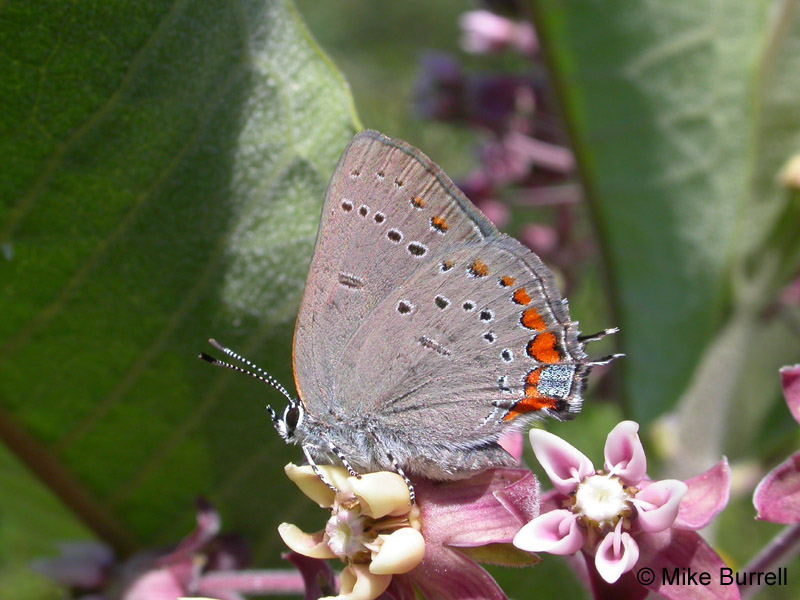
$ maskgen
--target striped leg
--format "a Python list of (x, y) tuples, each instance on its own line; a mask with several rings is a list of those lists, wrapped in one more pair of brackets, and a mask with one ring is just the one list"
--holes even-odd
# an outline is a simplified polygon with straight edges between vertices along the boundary
[(307, 461), (311, 467), (315, 475), (328, 487), (333, 491), (338, 494), (339, 490), (327, 480), (319, 469), (312, 457), (307, 444), (302, 444), (302, 449)]
[(406, 475), (391, 453), (387, 449), (386, 453), (388, 457), (391, 462), (394, 469), (403, 479), (407, 486), (409, 491), (410, 500), (409, 504), (414, 506), (415, 502), (415, 491), (413, 486), (410, 480)]
[(347, 470), (351, 476), (361, 479), (361, 475), (357, 472), (355, 470), (344, 455), (339, 448), (335, 446), (331, 441), (327, 441), (328, 446), (333, 453), (335, 454), (342, 464)]

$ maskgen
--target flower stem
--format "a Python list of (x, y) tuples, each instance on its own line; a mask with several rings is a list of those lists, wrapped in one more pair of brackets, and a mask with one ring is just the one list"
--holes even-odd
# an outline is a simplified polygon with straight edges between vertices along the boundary
[[(748, 563), (741, 571), (742, 573), (755, 572), (764, 572), (783, 563), (797, 551), (800, 540), (800, 523), (785, 527), (763, 548), (759, 554)], [(761, 585), (740, 585), (740, 595), (743, 600), (751, 597), (760, 589)]]
[(301, 594), (306, 590), (302, 577), (296, 570), (271, 570), (269, 571), (213, 571), (202, 576), (198, 583), (198, 593), (205, 594), (211, 594), (222, 591), (266, 595), (284, 594), (288, 593)]

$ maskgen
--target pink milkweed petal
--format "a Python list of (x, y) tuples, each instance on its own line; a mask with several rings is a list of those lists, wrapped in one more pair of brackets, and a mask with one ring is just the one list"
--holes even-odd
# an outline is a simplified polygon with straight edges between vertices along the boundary
[(792, 366), (787, 366), (780, 369), (781, 380), (784, 394), (787, 404), (793, 417), (800, 423), (800, 364)]
[(541, 515), (521, 528), (514, 538), (513, 543), (516, 547), (529, 552), (546, 552), (559, 555), (568, 555), (577, 552), (585, 542), (585, 534), (578, 524), (576, 516), (570, 511), (565, 509), (559, 509)]
[[(437, 482), (426, 480), (415, 481), (421, 519), (425, 526), (424, 537), (431, 547), (444, 544), (454, 546), (473, 547), (497, 543), (510, 543), (516, 533), (527, 520), (526, 516), (537, 511), (539, 488), (535, 478), (528, 469), (489, 469), (467, 479), (447, 482)], [(497, 491), (502, 497), (496, 496)]]
[(790, 524), (800, 522), (800, 451), (788, 458), (764, 477), (755, 490), (753, 500), (754, 505), (757, 511), (757, 519), (778, 523)]
[(521, 461), (523, 450), (523, 437), (520, 431), (511, 430), (503, 433), (497, 443), (519, 463)]
[(578, 484), (588, 476), (594, 473), (594, 468), (590, 460), (582, 453), (567, 442), (555, 435), (543, 430), (533, 429), (528, 433), (534, 453), (556, 489), (563, 494), (567, 494), (575, 490)]
[(724, 508), (728, 504), (730, 488), (730, 468), (725, 458), (703, 474), (685, 481), (688, 487), (688, 492), (680, 503), (678, 514), (673, 527), (684, 529), (701, 529), (710, 523)]
[(489, 573), (471, 559), (459, 552), (448, 547), (430, 548), (431, 552), (427, 553), (421, 564), (408, 574), (400, 576), (409, 580), (416, 586), (425, 598), (446, 598), (450, 600), (507, 600), (507, 597)]
[(611, 474), (619, 476), (622, 481), (629, 485), (636, 485), (644, 479), (647, 467), (647, 463), (644, 450), (638, 435), (639, 425), (633, 421), (622, 421), (608, 435), (604, 450), (605, 462), (605, 468)]
[(609, 583), (614, 583), (626, 572), (630, 571), (636, 564), (639, 558), (639, 548), (636, 542), (627, 532), (621, 532), (621, 520), (616, 530), (608, 533), (598, 546), (595, 557), (595, 567), (602, 578)]
[[(639, 569), (649, 568), (656, 574), (652, 583), (646, 586), (649, 590), (669, 600), (738, 600), (740, 596), (737, 585), (724, 585), (720, 575), (722, 569), (727, 567), (722, 560), (697, 532), (671, 528), (662, 532), (652, 533), (641, 532), (637, 537), (640, 549)], [(707, 573), (711, 574), (708, 585), (686, 583), (687, 579), (680, 579), (681, 573), (687, 577), (691, 574)], [(670, 577), (664, 578), (665, 572)]]
[(660, 480), (652, 483), (638, 492), (632, 501), (638, 512), (637, 522), (643, 530), (652, 533), (662, 531), (670, 527), (677, 517), (681, 501), (688, 491), (688, 487), (684, 482), (676, 480)]

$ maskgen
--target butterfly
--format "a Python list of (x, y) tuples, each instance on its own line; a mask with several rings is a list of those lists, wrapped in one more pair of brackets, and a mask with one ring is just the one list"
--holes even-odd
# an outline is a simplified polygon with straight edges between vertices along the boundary
[[(497, 443), (504, 433), (521, 429), (540, 416), (570, 419), (580, 412), (585, 378), (593, 366), (608, 363), (619, 354), (591, 361), (584, 352), (585, 344), (617, 331), (613, 328), (582, 338), (550, 271), (536, 255), (512, 237), (502, 234), (429, 158), (406, 142), (365, 130), (354, 137), (342, 155), (327, 187), (316, 244), (295, 329), (293, 355), (294, 376), (299, 398), (294, 398), (263, 371), (231, 350), (211, 341), (218, 349), (253, 368), (290, 400), (282, 415), (268, 407), (278, 433), (287, 442), (300, 445), (310, 465), (324, 481), (316, 463), (343, 464), (352, 475), (391, 469), (401, 474), (413, 494), (412, 476), (444, 481), (492, 467), (516, 466), (515, 460)], [(204, 354), (207, 361), (242, 370)]]

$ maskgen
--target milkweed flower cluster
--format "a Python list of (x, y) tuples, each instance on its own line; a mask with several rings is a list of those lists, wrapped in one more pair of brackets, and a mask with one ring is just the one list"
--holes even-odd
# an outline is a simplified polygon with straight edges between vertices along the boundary
[[(653, 481), (646, 477), (647, 463), (635, 421), (623, 421), (612, 430), (606, 442), (604, 470), (597, 471), (585, 455), (553, 434), (536, 429), (529, 433), (533, 450), (556, 488), (540, 499), (532, 473), (519, 469), (494, 469), (461, 481), (417, 483), (419, 507), (410, 507), (407, 487), (400, 477), (392, 473), (374, 473), (356, 479), (339, 467), (321, 467), (339, 492), (334, 493), (314, 475), (310, 467), (287, 466), (287, 474), (310, 497), (332, 514), (324, 530), (308, 535), (291, 525), (281, 525), (280, 534), (293, 551), (315, 558), (340, 558), (346, 563), (337, 600), (412, 599), (415, 587), (426, 597), (459, 600), (470, 598), (506, 599), (504, 594), (484, 570), (467, 557), (472, 553), (486, 562), (520, 565), (536, 562), (535, 552), (566, 555), (579, 554), (585, 557), (593, 590), (598, 597), (616, 594), (621, 598), (642, 598), (651, 590), (667, 598), (679, 598), (685, 588), (655, 580), (645, 587), (632, 576), (634, 568), (648, 567), (661, 574), (662, 569), (689, 568), (699, 571), (717, 570), (725, 564), (696, 531), (709, 523), (727, 505), (730, 473), (725, 460), (702, 475), (684, 482), (676, 480)], [(737, 598), (738, 590), (711, 582), (697, 598)], [(511, 541), (521, 553), (508, 552)]]
[[(553, 434), (540, 430), (531, 430), (530, 439), (535, 454), (556, 489), (544, 496), (541, 514), (522, 528), (514, 538), (514, 545), (527, 551), (566, 555), (580, 553), (585, 557), (592, 586), (597, 595), (613, 584), (628, 590), (637, 590), (633, 597), (644, 597), (648, 589), (668, 598), (679, 598), (686, 590), (655, 577), (646, 587), (632, 576), (634, 568), (647, 568), (660, 575), (664, 569), (689, 568), (699, 572), (716, 571), (725, 564), (696, 531), (709, 523), (727, 505), (730, 472), (726, 461), (722, 461), (703, 475), (685, 482), (674, 480), (653, 481), (646, 477), (647, 461), (638, 433), (638, 423), (623, 420), (610, 433), (606, 440), (604, 469), (598, 471), (584, 454)], [(738, 598), (738, 590), (723, 587), (716, 581), (705, 587), (698, 598)]]
[(536, 563), (538, 558), (515, 548), (511, 542), (522, 525), (536, 516), (539, 503), (538, 483), (530, 472), (522, 469), (493, 469), (463, 480), (448, 482), (415, 481), (417, 504), (410, 505), (408, 487), (399, 475), (387, 472), (366, 474), (359, 478), (351, 477), (343, 467), (318, 467), (338, 491), (334, 492), (319, 480), (310, 468), (287, 465), (286, 473), (310, 499), (331, 513), (323, 530), (308, 535), (291, 524), (281, 524), (278, 532), (293, 551), (315, 559), (338, 558), (347, 564), (341, 575), (338, 600), (373, 600), (378, 597), (399, 600), (414, 600), (416, 587), (426, 598), (505, 600), (506, 596), (493, 579), (476, 561), (517, 566)]

